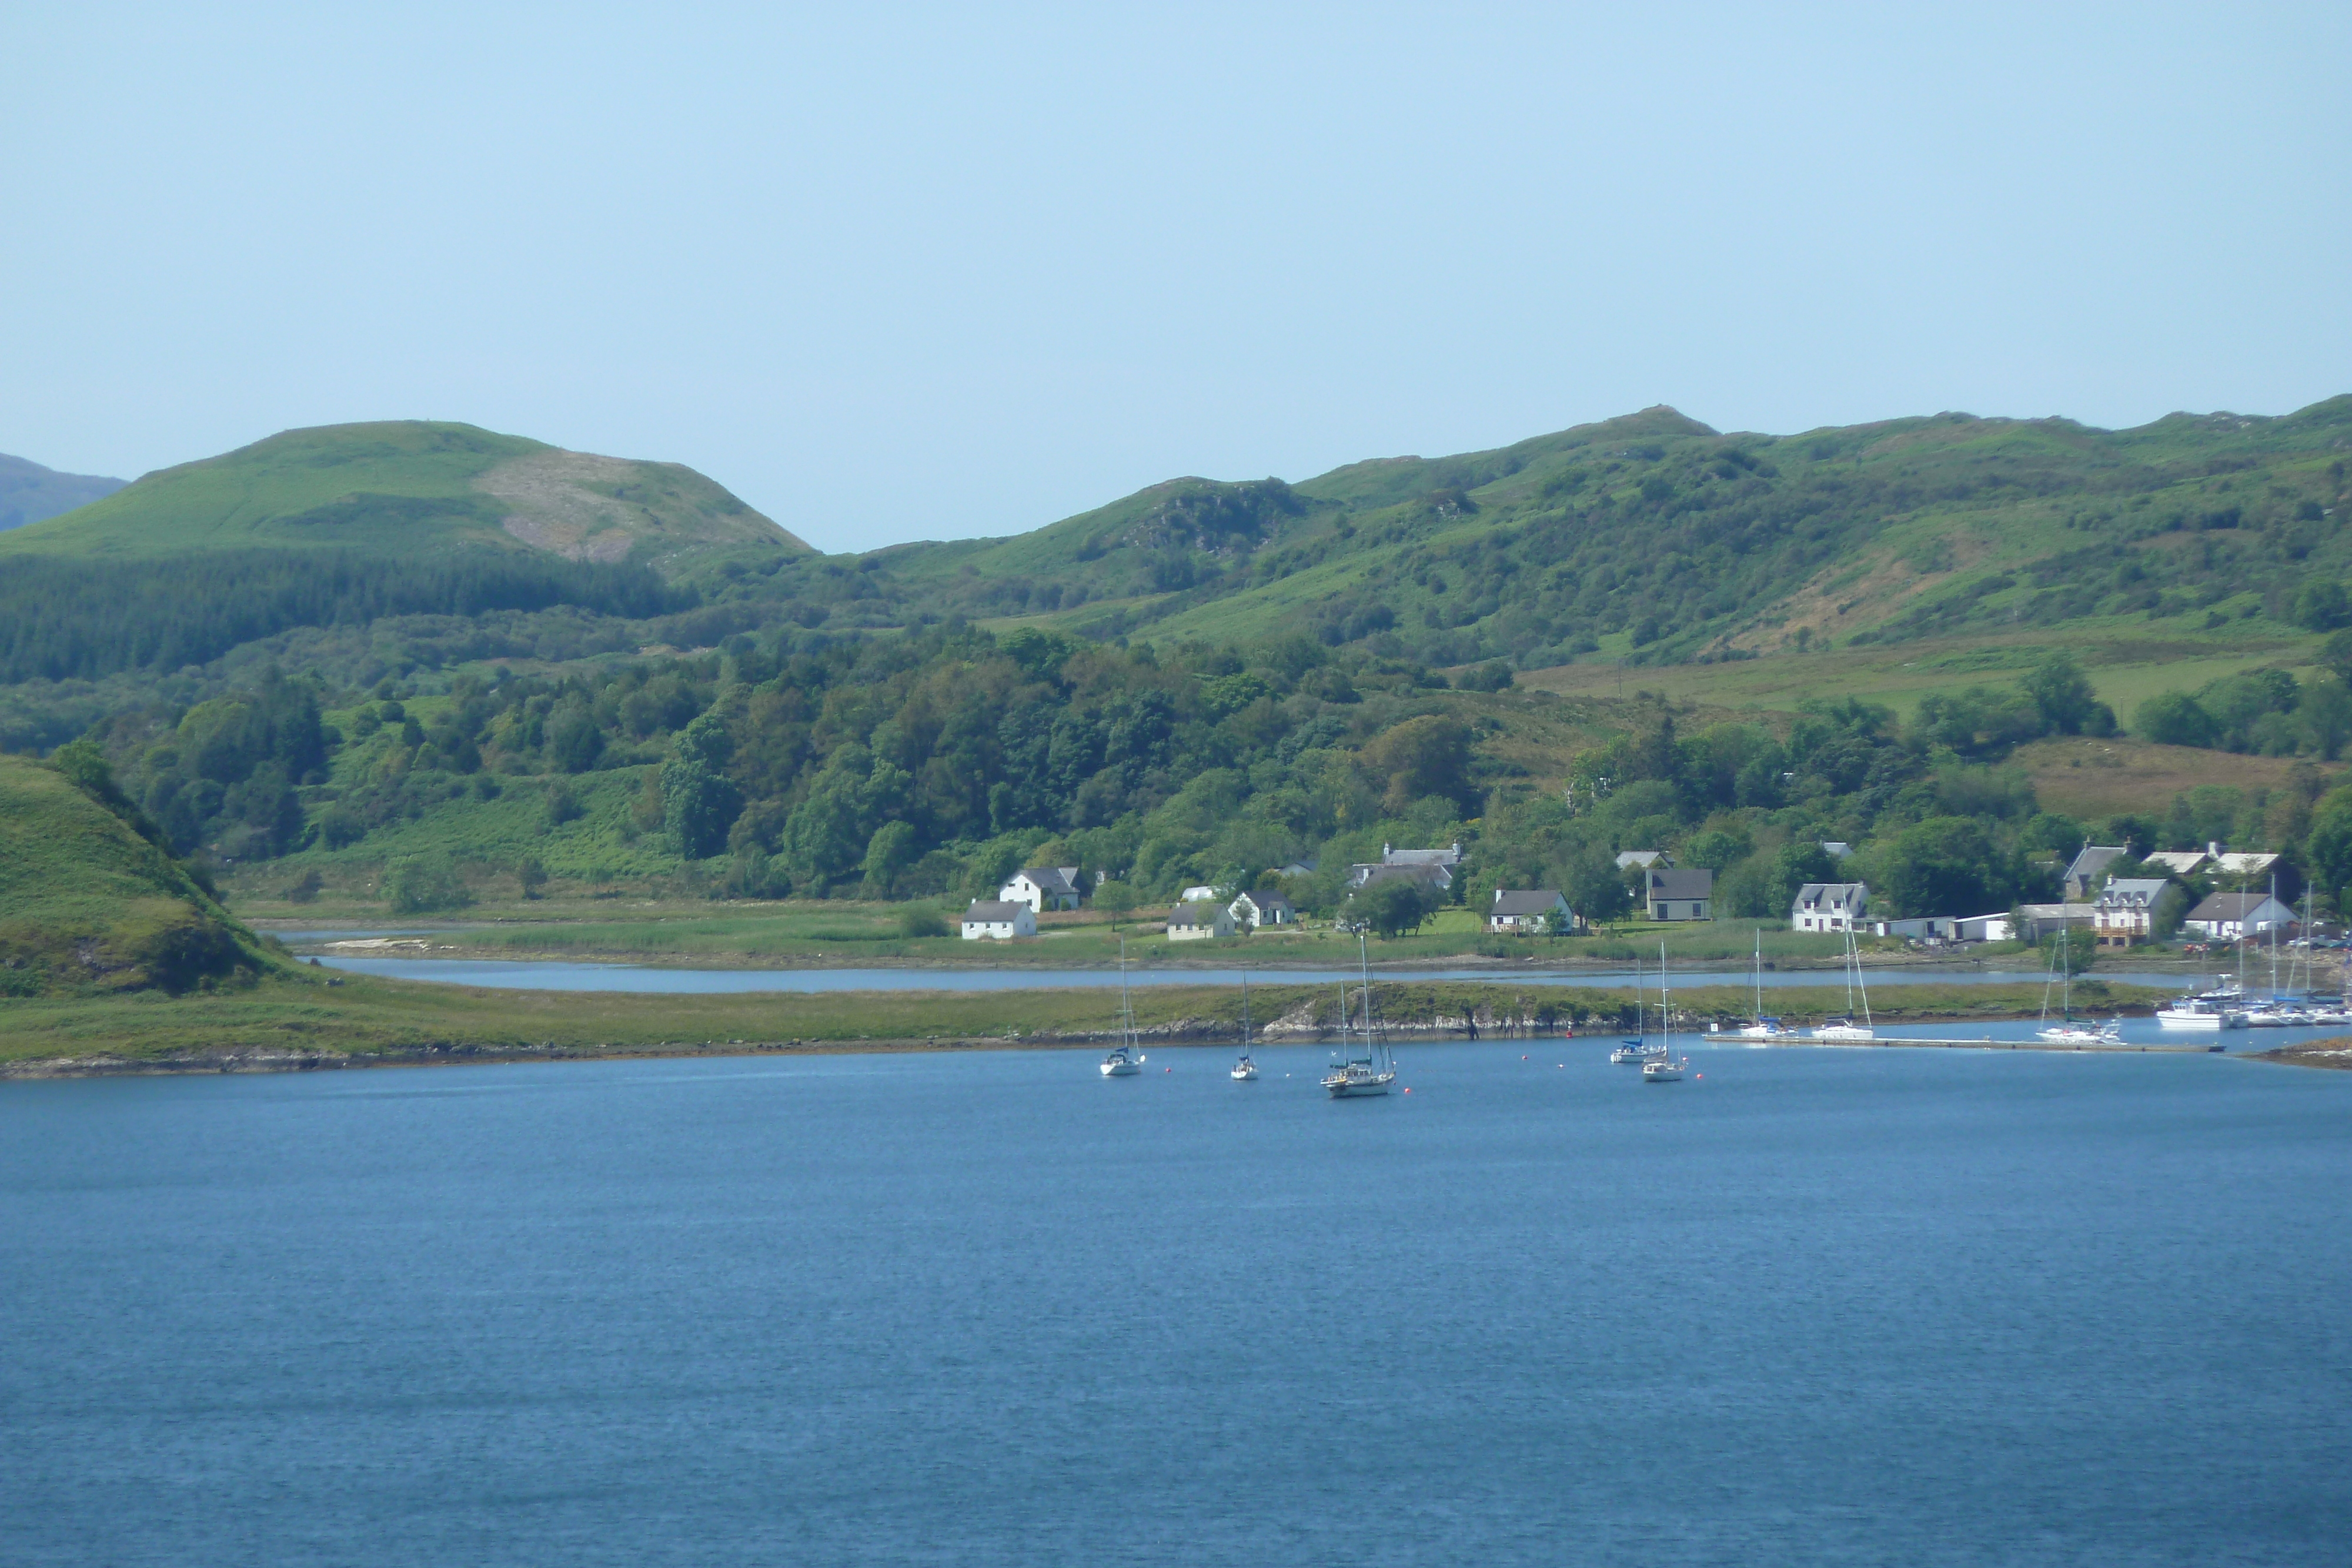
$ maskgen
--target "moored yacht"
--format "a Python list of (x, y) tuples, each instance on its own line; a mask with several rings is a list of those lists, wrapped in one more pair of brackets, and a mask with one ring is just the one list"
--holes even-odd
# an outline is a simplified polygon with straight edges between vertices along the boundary
[(1236, 1082), (1255, 1082), (1259, 1075), (1259, 1071), (1250, 1053), (1251, 1030), (1246, 976), (1244, 972), (1242, 981), (1243, 1015), (1241, 1028), (1241, 1048), (1239, 1056), (1229, 1075)]
[(1127, 967), (1123, 939), (1120, 944), (1121, 1021), (1119, 1041), (1100, 1063), (1100, 1074), (1107, 1078), (1139, 1074), (1145, 1057), (1134, 1022), (1127, 978)]
[(2169, 1029), (2212, 1030), (2247, 1027), (2247, 1014), (2206, 996), (2181, 997), (2166, 1007), (2158, 1009), (2155, 1016), (2160, 1027)]
[(1650, 1044), (1646, 1040), (1646, 1013), (1641, 980), (1641, 967), (1638, 958), (1635, 965), (1636, 977), (1636, 1036), (1623, 1039), (1620, 1047), (1611, 1052), (1609, 1059), (1612, 1064), (1639, 1066), (1661, 1058), (1666, 1053), (1664, 1046)]
[(1341, 1058), (1319, 1082), (1332, 1099), (1389, 1094), (1397, 1076), (1383, 1030), (1376, 1019), (1369, 977), (1368, 948), (1362, 933), (1359, 933), (1362, 986), (1359, 998), (1362, 1019), (1360, 1030), (1352, 1025), (1343, 986), (1341, 1011)]
[(1661, 941), (1661, 1016), (1663, 1041), (1654, 1053), (1642, 1062), (1642, 1079), (1644, 1083), (1681, 1082), (1689, 1064), (1687, 1059), (1675, 1057), (1671, 1050), (1672, 1031), (1670, 990), (1667, 976), (1664, 944)]
[[(1845, 932), (1846, 951), (1844, 970), (1847, 993), (1847, 1010), (1843, 1014), (1825, 1019), (1822, 1024), (1811, 1031), (1811, 1039), (1816, 1041), (1858, 1043), (1875, 1041), (1874, 1027), (1870, 1018), (1866, 987), (1861, 972), (1858, 946), (1851, 928)], [(1852, 1014), (1857, 995), (1861, 1000), (1862, 1021), (1857, 1022)]]

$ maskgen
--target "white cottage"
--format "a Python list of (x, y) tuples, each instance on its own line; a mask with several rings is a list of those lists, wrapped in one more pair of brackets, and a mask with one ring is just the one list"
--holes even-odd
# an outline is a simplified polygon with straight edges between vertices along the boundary
[(1082, 874), (1080, 868), (1072, 866), (1024, 868), (1001, 888), (997, 901), (1024, 904), (1035, 915), (1049, 910), (1075, 910), (1080, 906)]
[(1859, 928), (1867, 917), (1869, 891), (1865, 883), (1808, 883), (1801, 888), (1792, 905), (1791, 930), (1803, 932), (1844, 932)]
[(1562, 894), (1557, 890), (1496, 890), (1488, 914), (1488, 930), (1497, 934), (1537, 935), (1549, 930), (1566, 932), (1574, 925), (1574, 917)]
[(1233, 936), (1235, 929), (1234, 918), (1224, 906), (1210, 902), (1194, 902), (1179, 904), (1171, 912), (1165, 926), (1169, 941), (1202, 940)]
[(1244, 925), (1253, 930), (1267, 925), (1281, 925), (1295, 923), (1296, 912), (1289, 900), (1279, 894), (1252, 892), (1240, 894), (1226, 908), (1237, 927)]
[(1003, 900), (989, 901), (974, 900), (962, 918), (961, 934), (964, 940), (993, 939), (1002, 940), (1035, 936), (1037, 930), (1034, 913), (1028, 904)]

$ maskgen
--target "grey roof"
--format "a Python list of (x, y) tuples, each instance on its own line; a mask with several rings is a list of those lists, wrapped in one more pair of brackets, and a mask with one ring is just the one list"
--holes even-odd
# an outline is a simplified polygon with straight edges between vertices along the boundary
[(1244, 892), (1237, 896), (1235, 903), (1246, 899), (1255, 908), (1263, 913), (1277, 909), (1288, 909), (1292, 907), (1290, 901), (1279, 893), (1254, 892)]
[(2135, 906), (2151, 904), (2170, 884), (2166, 878), (2111, 878), (2102, 889), (2097, 903), (2106, 907)]
[(2200, 850), (2170, 852), (2153, 852), (2143, 858), (2147, 863), (2163, 865), (2175, 874), (2185, 875), (2193, 871), (2206, 860), (2206, 852)]
[(1077, 867), (1023, 867), (1016, 874), (1026, 878), (1046, 894), (1076, 896), (1080, 892), (1074, 880), (1078, 871)]
[(1846, 907), (1866, 901), (1868, 894), (1867, 884), (1858, 882), (1840, 883), (1810, 883), (1802, 885), (1797, 894), (1796, 905), (1801, 907), (1817, 907), (1826, 901), (1833, 907)]
[(1653, 870), (1647, 873), (1647, 896), (1661, 899), (1704, 899), (1711, 897), (1714, 873), (1710, 869), (1697, 868), (1687, 870)]
[[(2218, 893), (2207, 896), (2186, 918), (2194, 922), (2241, 922), (2256, 917), (2273, 921), (2292, 918), (2293, 912), (2265, 893)], [(2277, 913), (2272, 914), (2264, 909), (2265, 904)]]
[(2128, 852), (2128, 846), (2099, 846), (2085, 843), (2067, 868), (2065, 875), (2070, 880), (2089, 878), (2095, 875), (2117, 859), (2125, 857)]
[(1433, 863), (1413, 863), (1395, 864), (1384, 863), (1360, 863), (1351, 868), (1355, 885), (1360, 888), (1394, 878), (1404, 878), (1436, 886), (1451, 886), (1452, 873), (1444, 865)]
[(1220, 906), (1211, 902), (1200, 901), (1177, 905), (1171, 911), (1167, 922), (1171, 925), (1214, 926), (1218, 914), (1223, 913)]
[(1458, 863), (1461, 858), (1461, 846), (1458, 841), (1444, 849), (1396, 849), (1387, 844), (1383, 845), (1383, 863), (1391, 865), (1429, 865), (1452, 866)]
[(1639, 849), (1621, 852), (1615, 858), (1615, 863), (1621, 870), (1634, 866), (1648, 868), (1663, 860), (1671, 866), (1671, 860), (1662, 851)]
[(1821, 849), (1834, 858), (1841, 859), (1846, 858), (1853, 852), (1849, 842), (1842, 841), (1821, 841), (1820, 845)]
[(1029, 906), (1023, 903), (991, 900), (987, 901), (974, 900), (963, 915), (963, 920), (992, 923), (1013, 921), (1017, 915), (1030, 913)]
[(1496, 889), (1489, 915), (1521, 916), (1538, 915), (1551, 912), (1565, 903), (1559, 890), (1507, 891)]

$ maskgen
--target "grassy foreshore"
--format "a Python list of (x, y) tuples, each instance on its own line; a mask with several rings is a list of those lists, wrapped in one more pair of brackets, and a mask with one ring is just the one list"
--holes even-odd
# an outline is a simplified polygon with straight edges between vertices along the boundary
[[(31, 1076), (121, 1071), (278, 1070), (467, 1060), (1096, 1045), (1117, 1029), (1118, 990), (1108, 988), (994, 991), (926, 991), (665, 995), (502, 990), (349, 976), (331, 985), (324, 970), (237, 989), (187, 997), (53, 998), (0, 1001), (0, 1075)], [(1617, 1028), (1630, 998), (1622, 988), (1513, 985), (1506, 982), (1397, 982), (1377, 988), (1381, 1015), (1402, 1038), (1443, 1039), (1486, 1035)], [(2040, 984), (1890, 987), (1872, 998), (1877, 1019), (1896, 1023), (2032, 1017), (2042, 1006)], [(1146, 986), (1134, 992), (1139, 1024), (1153, 1040), (1204, 1042), (1235, 1038), (1242, 999), (1235, 987)], [(1311, 1040), (1330, 1022), (1337, 998), (1328, 986), (1253, 987), (1253, 1017), (1269, 1039)], [(1741, 1014), (1747, 1000), (1743, 988), (1713, 986), (1675, 994), (1678, 1029)], [(2164, 994), (2149, 988), (2090, 981), (2077, 986), (2077, 1006), (2146, 1009)], [(1776, 992), (1773, 1004), (1792, 1022), (1812, 1021), (1843, 1003), (1841, 988)]]

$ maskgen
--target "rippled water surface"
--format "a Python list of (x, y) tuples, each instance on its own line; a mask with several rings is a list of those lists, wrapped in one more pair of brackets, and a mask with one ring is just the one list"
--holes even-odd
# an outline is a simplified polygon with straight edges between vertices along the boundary
[(994, 1053), (571, 1064), (0, 1085), (1, 1562), (33, 1564), (695, 1564), (2341, 1563), (2352, 1553), (2351, 1078), (2208, 1056), (1695, 1049), (1691, 1081), (1647, 1086), (1582, 1040), (1407, 1050), (1404, 1096), (1333, 1104), (1312, 1089), (1319, 1051), (1263, 1049), (1264, 1081), (1231, 1083), (1222, 1051), (1154, 1050), (1145, 1077), (1105, 1082), (1084, 1052)]

